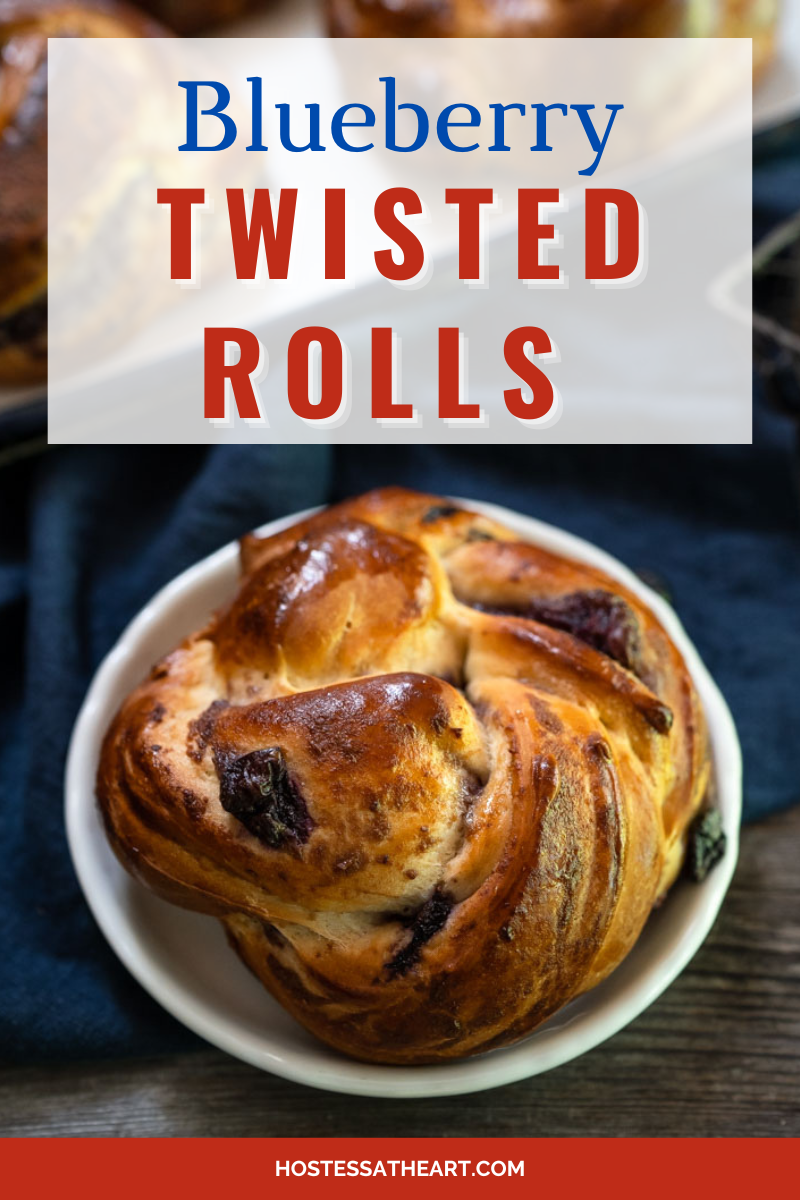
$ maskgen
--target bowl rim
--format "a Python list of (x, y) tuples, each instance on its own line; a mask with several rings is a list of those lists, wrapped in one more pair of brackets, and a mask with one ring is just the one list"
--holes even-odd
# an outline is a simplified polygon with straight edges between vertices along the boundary
[[(652, 967), (622, 996), (583, 1012), (576, 1021), (556, 1028), (543, 1040), (547, 1023), (517, 1044), (477, 1056), (429, 1066), (395, 1066), (363, 1063), (335, 1054), (319, 1042), (319, 1052), (273, 1047), (263, 1035), (241, 1029), (147, 954), (104, 876), (108, 868), (95, 853), (96, 829), (101, 820), (94, 792), (97, 758), (119, 674), (144, 653), (139, 643), (170, 607), (178, 605), (202, 582), (233, 564), (239, 545), (233, 540), (175, 577), (155, 594), (126, 627), (95, 673), (72, 731), (65, 771), (65, 818), (69, 851), (83, 895), (105, 939), (139, 984), (174, 1017), (206, 1041), (244, 1061), (286, 1079), (330, 1091), (364, 1096), (402, 1098), (467, 1094), (511, 1083), (560, 1066), (602, 1043), (643, 1012), (680, 974), (707, 936), (718, 914), (736, 865), (741, 814), (741, 750), (730, 710), (671, 606), (617, 559), (586, 540), (527, 515), (487, 502), (450, 497), (454, 503), (506, 524), (532, 543), (601, 568), (639, 595), (652, 609), (682, 653), (700, 695), (708, 724), (717, 799), (728, 841), (725, 856), (702, 884), (698, 909), (685, 924), (656, 968)], [(275, 533), (320, 510), (312, 508), (268, 522), (254, 532), (261, 535)], [(125, 871), (111, 856), (117, 870)]]

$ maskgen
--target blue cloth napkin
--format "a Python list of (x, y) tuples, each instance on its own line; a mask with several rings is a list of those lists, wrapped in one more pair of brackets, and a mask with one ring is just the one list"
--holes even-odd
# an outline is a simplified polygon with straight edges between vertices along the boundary
[[(499, 502), (573, 531), (606, 548), (633, 568), (659, 578), (732, 707), (745, 753), (745, 818), (752, 821), (800, 800), (800, 740), (796, 732), (795, 704), (800, 668), (800, 527), (794, 428), (757, 402), (754, 447), (591, 448), (377, 449), (364, 447), (62, 448), (24, 457), (0, 447), (0, 1057), (11, 1060), (150, 1053), (198, 1044), (136, 985), (105, 944), (82, 899), (67, 853), (62, 814), (64, 760), (71, 729), (92, 673), (125, 625), (154, 591), (184, 568), (246, 530), (273, 517), (389, 483)], [(757, 156), (756, 229), (760, 233), (800, 204), (800, 148), (796, 134), (782, 135), (776, 154)], [(0, 426), (0, 439), (35, 449), (42, 416), (31, 413)]]

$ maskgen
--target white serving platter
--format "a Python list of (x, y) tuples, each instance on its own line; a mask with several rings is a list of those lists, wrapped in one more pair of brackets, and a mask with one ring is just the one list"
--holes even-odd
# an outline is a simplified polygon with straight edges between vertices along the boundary
[[(717, 800), (729, 845), (722, 861), (701, 884), (679, 880), (660, 909), (652, 915), (634, 949), (616, 971), (598, 987), (568, 1005), (532, 1035), (512, 1047), (444, 1065), (411, 1067), (369, 1065), (350, 1060), (315, 1040), (270, 997), (230, 950), (217, 920), (181, 910), (156, 898), (124, 872), (106, 841), (95, 798), (94, 783), (101, 740), (116, 707), (156, 661), (233, 594), (238, 574), (238, 548), (233, 542), (183, 573), (158, 593), (127, 628), (93, 679), (73, 732), (66, 770), (66, 821), (70, 851), (84, 895), (107, 941), (141, 985), (178, 1020), (214, 1045), (255, 1066), (297, 1082), (332, 1091), (380, 1097), (417, 1097), (475, 1092), (520, 1080), (566, 1063), (605, 1041), (645, 1010), (683, 970), (709, 933), (727, 891), (736, 863), (741, 806), (741, 758), (737, 734), (728, 707), (670, 606), (613, 557), (579, 538), (527, 516), (484, 503), (456, 501), (505, 523), (529, 541), (600, 567), (642, 597), (656, 613), (684, 655), (704, 705), (709, 725)], [(274, 533), (307, 514), (301, 513), (270, 523), (259, 532)]]

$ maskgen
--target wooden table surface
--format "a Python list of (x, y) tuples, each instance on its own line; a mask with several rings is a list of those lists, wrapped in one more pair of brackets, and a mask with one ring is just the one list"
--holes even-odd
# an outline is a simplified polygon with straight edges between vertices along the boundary
[(649, 1010), (606, 1044), (554, 1072), (489, 1092), (443, 1099), (381, 1101), (328, 1094), (285, 1082), (212, 1050), (155, 1059), (8, 1069), (0, 1079), (0, 1133), (30, 1136), (344, 1136), (348, 1135), (487, 1136), (800, 1136), (800, 807), (744, 830), (740, 864), (721, 915), (711, 935), (688, 969)]

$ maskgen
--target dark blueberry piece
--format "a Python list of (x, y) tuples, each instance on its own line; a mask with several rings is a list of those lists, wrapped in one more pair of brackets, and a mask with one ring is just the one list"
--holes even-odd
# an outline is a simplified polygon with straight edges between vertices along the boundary
[(561, 596), (531, 598), (522, 602), (517, 607), (474, 604), (474, 608), (498, 615), (509, 615), (527, 618), (568, 633), (601, 652), (637, 674), (641, 671), (641, 647), (638, 621), (630, 606), (621, 597), (601, 589), (579, 590)]
[(441, 519), (453, 516), (462, 511), (458, 507), (450, 505), (437, 505), (428, 509), (422, 518), (422, 523), (425, 524), (433, 523)]
[(307, 841), (314, 826), (305, 802), (289, 775), (283, 751), (277, 746), (247, 753), (228, 762), (220, 770), (220, 797), (223, 808), (243, 824), (248, 831), (272, 848), (301, 845)]
[(387, 965), (387, 969), (392, 976), (402, 975), (419, 961), (421, 949), (445, 924), (454, 904), (453, 899), (438, 888), (420, 909), (409, 923), (411, 934), (409, 941), (397, 952)]
[(716, 810), (709, 810), (698, 815), (690, 827), (687, 850), (686, 871), (690, 878), (698, 882), (703, 881), (716, 864), (722, 859), (726, 849), (727, 839), (723, 830), (720, 813)]
[(230, 705), (226, 699), (217, 699), (210, 704), (207, 709), (189, 724), (187, 740), (187, 752), (190, 758), (197, 762), (201, 761), (209, 744), (213, 737), (218, 716)]
[(639, 633), (637, 619), (629, 606), (621, 597), (599, 589), (574, 592), (557, 598), (533, 600), (529, 611), (532, 618), (567, 632), (632, 670), (639, 657)]

